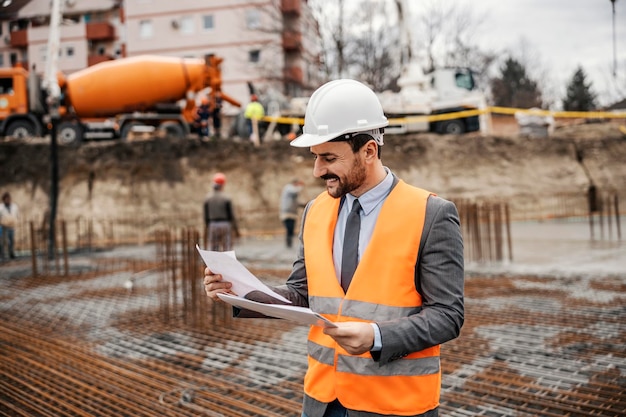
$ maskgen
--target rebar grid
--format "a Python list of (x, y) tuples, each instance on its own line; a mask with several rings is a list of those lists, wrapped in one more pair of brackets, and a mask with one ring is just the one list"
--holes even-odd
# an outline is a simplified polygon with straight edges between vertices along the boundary
[[(280, 320), (231, 320), (230, 311), (199, 296), (201, 276), (195, 272), (199, 262), (184, 249), (198, 238), (197, 233), (176, 232), (181, 242), (171, 249), (169, 263), (154, 265), (143, 272), (120, 268), (98, 276), (1, 278), (0, 353), (0, 416), (198, 416), (299, 416), (306, 359), (306, 328)], [(620, 416), (626, 411), (626, 332), (622, 324), (626, 311), (626, 277), (599, 278), (497, 277), (468, 277), (466, 284), (466, 322), (460, 337), (442, 346), (443, 373), (441, 414), (448, 416)], [(584, 286), (589, 292), (585, 299), (577, 299), (571, 288)], [(131, 289), (127, 284), (130, 277), (135, 277)], [(604, 297), (593, 297), (600, 290)]]

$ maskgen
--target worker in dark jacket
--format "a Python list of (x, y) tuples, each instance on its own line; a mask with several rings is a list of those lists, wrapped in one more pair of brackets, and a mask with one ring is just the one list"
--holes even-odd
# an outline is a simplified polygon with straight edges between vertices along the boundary
[(221, 138), (221, 110), (223, 105), (223, 101), (221, 92), (217, 91), (214, 95), (214, 99), (210, 104), (210, 108), (211, 116), (213, 123), (213, 134), (216, 139)]
[(204, 217), (207, 230), (210, 250), (215, 251), (227, 251), (232, 250), (232, 237), (239, 237), (239, 232), (233, 210), (231, 199), (225, 195), (223, 191), (226, 181), (226, 176), (222, 173), (215, 173), (213, 180), (213, 193), (204, 201)]
[(196, 125), (201, 139), (207, 139), (209, 136), (209, 120), (211, 116), (211, 112), (208, 98), (203, 97), (201, 104), (196, 111), (195, 123)]

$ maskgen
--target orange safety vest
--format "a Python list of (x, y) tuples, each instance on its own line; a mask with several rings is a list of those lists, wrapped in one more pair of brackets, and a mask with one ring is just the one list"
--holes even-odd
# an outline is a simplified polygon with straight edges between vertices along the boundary
[[(303, 234), (310, 308), (335, 322), (349, 321), (380, 322), (407, 317), (422, 305), (422, 298), (415, 288), (415, 268), (424, 221), (427, 200), (430, 193), (400, 181), (393, 189), (383, 204), (371, 240), (359, 263), (346, 295), (342, 290), (334, 269), (332, 249), (334, 233), (340, 201), (324, 193), (319, 195), (308, 210)], [(311, 326), (308, 339), (308, 368), (304, 383), (305, 393), (316, 400), (327, 403), (337, 399), (348, 409), (365, 411), (378, 414), (413, 415), (424, 413), (438, 406), (441, 386), (441, 372), (439, 360), (440, 347), (436, 346), (412, 353), (401, 359), (382, 365), (374, 361), (369, 352), (361, 355), (350, 355), (317, 326)]]

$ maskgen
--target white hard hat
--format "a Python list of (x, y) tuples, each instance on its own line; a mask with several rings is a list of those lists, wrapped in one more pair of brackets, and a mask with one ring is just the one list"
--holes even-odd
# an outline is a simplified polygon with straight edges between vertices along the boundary
[(343, 134), (361, 132), (382, 128), (388, 125), (388, 121), (383, 112), (382, 106), (375, 93), (367, 86), (355, 80), (347, 79), (341, 79), (326, 83), (317, 89), (312, 95), (306, 108), (303, 134), (291, 142), (291, 146), (302, 147), (311, 147), (332, 140)]

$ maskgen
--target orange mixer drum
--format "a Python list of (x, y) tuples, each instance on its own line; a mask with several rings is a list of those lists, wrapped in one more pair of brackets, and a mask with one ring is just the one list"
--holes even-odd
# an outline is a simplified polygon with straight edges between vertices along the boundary
[(146, 55), (104, 62), (67, 76), (65, 94), (79, 117), (106, 117), (121, 113), (150, 110), (156, 103), (173, 102), (185, 98), (188, 90), (197, 91), (204, 88), (205, 64), (202, 59), (167, 57)]

